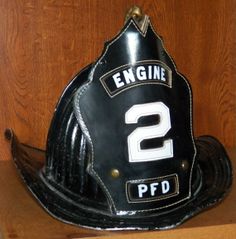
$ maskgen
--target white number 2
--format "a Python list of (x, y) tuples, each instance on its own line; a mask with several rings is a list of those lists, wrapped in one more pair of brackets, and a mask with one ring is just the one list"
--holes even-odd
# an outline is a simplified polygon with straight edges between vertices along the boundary
[(168, 139), (163, 141), (163, 146), (155, 148), (149, 149), (141, 149), (141, 142), (146, 139), (150, 139), (165, 136), (168, 131), (170, 130), (171, 126), (170, 114), (169, 109), (163, 102), (152, 102), (154, 103), (137, 104), (132, 106), (125, 114), (125, 124), (133, 124), (138, 123), (139, 118), (144, 116), (157, 115), (159, 116), (159, 123), (151, 126), (140, 127), (136, 128), (127, 138), (129, 159), (129, 162), (145, 162), (158, 160), (173, 157), (173, 139)]

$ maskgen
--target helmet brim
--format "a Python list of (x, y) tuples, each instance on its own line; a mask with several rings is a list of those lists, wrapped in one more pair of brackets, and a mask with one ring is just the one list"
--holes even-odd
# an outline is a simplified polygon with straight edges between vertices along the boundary
[(201, 173), (201, 182), (199, 188), (192, 192), (192, 196), (185, 203), (164, 211), (139, 218), (129, 218), (120, 216), (104, 215), (93, 209), (84, 206), (82, 201), (78, 203), (68, 198), (60, 192), (51, 184), (46, 180), (47, 176), (44, 174), (45, 152), (41, 150), (19, 143), (13, 132), (8, 130), (7, 137), (11, 142), (11, 149), (14, 161), (20, 173), (28, 188), (46, 211), (55, 218), (67, 223), (89, 228), (113, 230), (129, 230), (164, 229), (173, 228), (202, 211), (213, 206), (221, 201), (229, 191), (232, 183), (232, 168), (227, 154), (224, 148), (218, 140), (210, 136), (201, 136), (195, 140), (198, 152), (194, 168), (198, 167)]

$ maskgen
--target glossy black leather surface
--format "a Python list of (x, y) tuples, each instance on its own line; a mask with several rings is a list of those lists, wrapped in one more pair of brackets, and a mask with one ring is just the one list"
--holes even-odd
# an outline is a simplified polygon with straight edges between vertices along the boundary
[[(42, 169), (45, 158), (45, 152), (20, 143), (12, 131), (7, 130), (6, 133), (7, 138), (11, 141), (11, 150), (13, 158), (21, 176), (29, 189), (47, 212), (54, 217), (64, 222), (76, 225), (94, 228), (95, 229), (124, 230), (161, 229), (166, 229), (175, 227), (182, 223), (199, 212), (212, 206), (223, 199), (229, 191), (232, 183), (232, 168), (228, 157), (222, 145), (217, 140), (212, 137), (207, 136), (199, 137), (196, 141), (196, 145), (198, 149), (198, 154), (196, 160), (197, 164), (196, 166), (197, 170), (195, 175), (198, 179), (194, 184), (192, 197), (184, 204), (179, 206), (175, 206), (158, 212), (146, 213), (137, 218), (124, 216), (119, 217), (108, 214), (106, 215), (99, 210), (99, 204), (94, 200), (90, 200), (93, 204), (88, 205), (84, 197), (76, 198), (71, 197), (65, 192), (66, 188), (61, 189), (50, 181), (48, 177), (44, 175)], [(195, 186), (199, 184), (199, 179), (201, 187)]]
[[(90, 148), (93, 152), (92, 157), (89, 162), (88, 171), (98, 183), (105, 193), (111, 206), (113, 213), (120, 214), (126, 212), (132, 214), (135, 212), (141, 212), (167, 207), (187, 199), (191, 194), (191, 171), (195, 153), (194, 144), (192, 136), (191, 117), (191, 91), (188, 83), (181, 75), (177, 73), (174, 64), (172, 60), (165, 50), (160, 39), (156, 36), (150, 24), (145, 35), (142, 35), (133, 21), (131, 19), (118, 36), (107, 44), (103, 54), (94, 67), (90, 76), (90, 82), (79, 89), (75, 96), (75, 113), (88, 142)], [(156, 161), (140, 163), (128, 163), (127, 136), (138, 127), (156, 124), (157, 120), (154, 117), (152, 120), (145, 118), (137, 124), (131, 125), (126, 125), (124, 117), (126, 112), (134, 105), (139, 104), (150, 103), (151, 102), (162, 102), (170, 108), (171, 123), (172, 127), (165, 136), (154, 142), (147, 141), (144, 143), (146, 148), (150, 148), (149, 144), (156, 147), (160, 146), (165, 139), (173, 139), (174, 149), (174, 157)], [(112, 97), (107, 92), (101, 83), (100, 79), (106, 74), (121, 66), (127, 65), (131, 66), (138, 62), (141, 64), (146, 61), (158, 61), (168, 66), (172, 72), (172, 78), (171, 87), (161, 84), (150, 82), (147, 84), (138, 84), (127, 89)], [(162, 200), (158, 200), (150, 202), (136, 203), (131, 203), (127, 201), (126, 190), (125, 186), (127, 181), (160, 177), (163, 177), (172, 174), (177, 174), (179, 185), (179, 194)], [(114, 179), (109, 175), (113, 168), (120, 170), (120, 177)], [(182, 168), (182, 163), (188, 161), (188, 168)]]
[(87, 81), (92, 65), (89, 65), (73, 78), (63, 92), (57, 104), (51, 123), (47, 139), (46, 158), (47, 158), (44, 170), (45, 177), (61, 191), (76, 200), (80, 201), (82, 196), (84, 199), (84, 204), (88, 206), (99, 208), (106, 211), (108, 207), (107, 201), (100, 187), (96, 182), (86, 171), (88, 160), (90, 153), (88, 149), (86, 140), (82, 133), (81, 129), (73, 111), (73, 97), (78, 88), (82, 86)]

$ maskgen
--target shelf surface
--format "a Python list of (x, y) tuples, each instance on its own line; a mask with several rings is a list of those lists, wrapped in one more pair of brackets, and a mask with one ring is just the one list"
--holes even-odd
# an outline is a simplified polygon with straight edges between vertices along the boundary
[[(236, 230), (236, 186), (233, 184), (232, 190), (226, 198), (217, 206), (199, 214), (175, 229), (164, 231), (126, 232), (116, 232), (89, 230), (65, 224), (53, 218), (44, 211), (24, 185), (11, 159), (6, 161), (0, 161), (0, 239), (7, 238), (34, 239), (40, 238), (45, 239), (60, 239), (64, 238), (68, 239), (85, 238), (108, 238), (110, 237), (118, 239), (136, 239), (140, 238), (144, 239), (161, 238), (209, 238), (235, 238)], [(228, 151), (235, 173), (236, 163), (236, 149), (229, 149)]]

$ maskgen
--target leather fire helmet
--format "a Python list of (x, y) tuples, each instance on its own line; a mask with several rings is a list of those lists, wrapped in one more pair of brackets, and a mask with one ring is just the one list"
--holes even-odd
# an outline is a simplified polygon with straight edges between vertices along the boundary
[(130, 12), (125, 24), (117, 36), (105, 44), (104, 51), (99, 58), (76, 75), (63, 92), (56, 107), (48, 134), (47, 143), (45, 152), (20, 143), (11, 129), (6, 131), (6, 137), (11, 140), (12, 153), (16, 165), (26, 185), (45, 210), (54, 217), (64, 222), (89, 228), (117, 230), (146, 229), (165, 229), (175, 227), (191, 217), (221, 201), (229, 190), (232, 182), (232, 171), (229, 159), (224, 148), (218, 140), (210, 136), (194, 138), (192, 122), (192, 94), (190, 85), (184, 76), (177, 71), (174, 61), (164, 47), (161, 39), (155, 32), (148, 16), (140, 14), (140, 10), (136, 8)]

